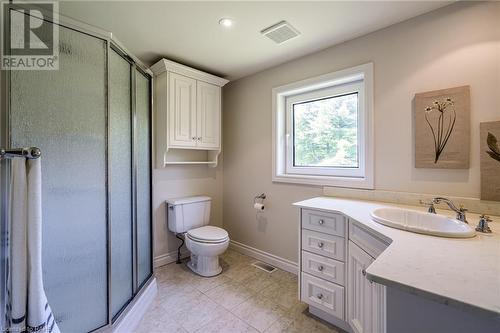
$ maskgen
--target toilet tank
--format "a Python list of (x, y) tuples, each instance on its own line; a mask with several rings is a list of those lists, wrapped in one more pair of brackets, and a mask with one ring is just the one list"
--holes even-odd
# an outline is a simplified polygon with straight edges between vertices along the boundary
[(171, 232), (178, 233), (183, 233), (189, 230), (210, 224), (209, 223), (211, 203), (211, 198), (207, 196), (194, 196), (192, 197), (175, 198), (166, 200), (167, 208), (168, 227)]

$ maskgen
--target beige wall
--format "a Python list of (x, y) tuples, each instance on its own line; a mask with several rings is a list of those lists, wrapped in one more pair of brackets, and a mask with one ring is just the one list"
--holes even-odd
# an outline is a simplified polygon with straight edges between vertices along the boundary
[(166, 210), (165, 199), (170, 198), (197, 195), (207, 195), (212, 197), (211, 222), (212, 225), (222, 226), (222, 166), (221, 164), (216, 168), (212, 168), (205, 166), (169, 166), (163, 169), (155, 169), (153, 173), (153, 212), (154, 234), (154, 256), (156, 263), (165, 263), (165, 256), (169, 254), (174, 254), (180, 242), (168, 229), (166, 217)]
[[(290, 205), (300, 199), (321, 195), (322, 189), (318, 187), (271, 183), (271, 88), (284, 84), (372, 61), (375, 71), (375, 106), (374, 110), (375, 140), (375, 185), (377, 189), (474, 197), (479, 196), (479, 122), (500, 120), (500, 3), (457, 3), (447, 7), (345, 43), (233, 82), (224, 87), (223, 113), (224, 153), (224, 205), (223, 209), (224, 225), (233, 240), (293, 261), (297, 261), (298, 211)], [(463, 85), (471, 85), (471, 161), (469, 170), (445, 170), (417, 169), (413, 168), (412, 103), (414, 93)], [(262, 192), (268, 195), (266, 211), (257, 217), (252, 207), (253, 196)]]

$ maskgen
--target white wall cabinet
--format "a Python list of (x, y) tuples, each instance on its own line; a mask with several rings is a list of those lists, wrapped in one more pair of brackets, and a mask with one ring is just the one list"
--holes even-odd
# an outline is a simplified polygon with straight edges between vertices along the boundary
[(369, 281), (366, 276), (366, 269), (388, 245), (384, 242), (341, 214), (337, 213), (301, 208), (300, 266), (299, 283), (301, 300), (309, 305), (309, 312), (347, 331), (357, 333), (386, 333), (386, 295), (385, 286)]
[[(170, 164), (204, 164), (216, 166), (218, 157), (221, 151), (221, 87), (230, 81), (165, 59), (162, 59), (150, 68), (156, 76), (154, 81), (155, 129), (156, 167), (161, 168)], [(193, 156), (202, 156), (202, 159), (194, 159)], [(199, 151), (205, 151), (205, 154), (199, 154)]]

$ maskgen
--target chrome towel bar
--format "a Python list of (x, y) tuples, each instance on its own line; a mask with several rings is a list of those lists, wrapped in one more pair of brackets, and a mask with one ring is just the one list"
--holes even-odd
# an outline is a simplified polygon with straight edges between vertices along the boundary
[(40, 157), (41, 155), (41, 151), (39, 148), (35, 147), (30, 147), (26, 148), (16, 148), (8, 149), (0, 148), (0, 159), (5, 158), (23, 157), (29, 159), (36, 159)]

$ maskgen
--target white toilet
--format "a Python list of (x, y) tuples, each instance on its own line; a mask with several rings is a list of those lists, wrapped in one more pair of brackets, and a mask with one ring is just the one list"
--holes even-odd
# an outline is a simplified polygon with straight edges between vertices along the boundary
[(185, 233), (185, 238), (186, 246), (191, 253), (191, 259), (187, 266), (194, 272), (202, 276), (209, 277), (221, 273), (222, 269), (220, 265), (218, 256), (226, 251), (229, 244), (229, 237), (227, 231), (221, 228), (213, 226), (209, 226), (211, 198), (207, 196), (197, 196), (193, 197), (189, 197), (170, 199), (166, 201), (168, 213), (168, 229), (176, 234), (181, 234)]

